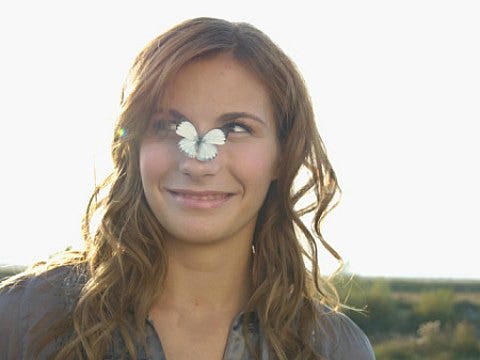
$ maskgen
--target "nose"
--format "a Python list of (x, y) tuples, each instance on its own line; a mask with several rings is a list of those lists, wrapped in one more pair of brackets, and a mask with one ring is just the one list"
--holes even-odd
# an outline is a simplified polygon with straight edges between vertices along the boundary
[(191, 158), (187, 156), (183, 155), (179, 161), (179, 171), (182, 173), (191, 177), (198, 177), (209, 176), (217, 174), (221, 167), (220, 160), (217, 155), (217, 157), (211, 160), (205, 161), (201, 161), (195, 158)]

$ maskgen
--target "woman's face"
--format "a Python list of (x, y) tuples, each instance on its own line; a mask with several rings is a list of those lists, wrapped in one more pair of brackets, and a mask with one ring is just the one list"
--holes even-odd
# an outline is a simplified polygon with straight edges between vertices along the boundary
[[(267, 91), (256, 77), (228, 54), (221, 54), (211, 58), (199, 60), (186, 65), (167, 87), (165, 96), (152, 117), (142, 142), (140, 152), (140, 169), (144, 192), (149, 205), (165, 231), (167, 240), (195, 243), (210, 243), (237, 238), (251, 241), (258, 212), (264, 200), (271, 182), (275, 177), (278, 154), (278, 147), (273, 111)], [(201, 136), (213, 128), (229, 128), (229, 133), (225, 145), (217, 145), (218, 154), (213, 160), (202, 161), (187, 156), (178, 148), (178, 142), (181, 138), (170, 125), (181, 122), (185, 118), (193, 124)]]

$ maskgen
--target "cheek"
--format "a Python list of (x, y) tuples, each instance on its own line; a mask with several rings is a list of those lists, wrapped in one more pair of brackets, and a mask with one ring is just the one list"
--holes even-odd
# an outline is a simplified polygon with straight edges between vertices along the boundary
[(158, 180), (168, 169), (171, 165), (171, 160), (170, 147), (160, 143), (151, 142), (142, 144), (140, 151), (140, 172), (144, 188), (149, 185), (158, 182)]
[(270, 184), (275, 178), (277, 162), (277, 153), (275, 145), (263, 146), (246, 145), (241, 149), (236, 149), (236, 158), (234, 161), (236, 167), (242, 174), (244, 179), (250, 183), (255, 184), (263, 189), (269, 186)]

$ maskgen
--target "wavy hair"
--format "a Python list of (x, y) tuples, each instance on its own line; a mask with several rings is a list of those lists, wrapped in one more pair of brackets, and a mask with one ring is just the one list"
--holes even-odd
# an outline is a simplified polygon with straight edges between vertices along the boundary
[[(86, 251), (69, 262), (87, 265), (89, 280), (82, 289), (76, 306), (60, 328), (73, 328), (73, 335), (55, 358), (101, 358), (107, 350), (115, 333), (120, 335), (130, 356), (135, 358), (137, 341), (145, 342), (145, 321), (157, 291), (164, 281), (167, 265), (161, 226), (147, 204), (143, 191), (139, 168), (139, 147), (147, 123), (167, 84), (181, 68), (193, 60), (227, 52), (259, 78), (267, 90), (272, 104), (281, 154), (277, 180), (273, 181), (259, 213), (253, 240), (255, 251), (251, 273), (253, 293), (246, 307), (246, 313), (255, 312), (273, 357), (277, 359), (318, 359), (310, 340), (315, 325), (318, 301), (336, 309), (340, 306), (335, 288), (321, 276), (317, 256), (317, 239), (341, 263), (341, 258), (324, 239), (320, 230), (321, 221), (336, 202), (336, 195), (340, 193), (337, 180), (316, 127), (312, 106), (305, 84), (294, 63), (263, 33), (251, 25), (210, 18), (196, 18), (182, 23), (151, 41), (136, 57), (124, 83), (112, 147), (114, 171), (101, 185), (97, 186), (90, 200), (82, 225), (86, 244)], [(314, 218), (311, 229), (301, 220), (308, 214)], [(98, 226), (91, 226), (94, 214), (101, 214)], [(253, 355), (259, 359), (258, 349), (248, 345)], [(301, 170), (305, 181), (297, 185)], [(307, 205), (301, 206), (304, 198), (311, 200)]]

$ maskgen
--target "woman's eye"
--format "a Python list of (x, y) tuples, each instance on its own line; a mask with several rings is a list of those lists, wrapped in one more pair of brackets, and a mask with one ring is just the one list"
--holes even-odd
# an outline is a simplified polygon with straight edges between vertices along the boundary
[(153, 122), (152, 127), (153, 134), (164, 137), (170, 134), (171, 133), (175, 133), (177, 125), (177, 123), (172, 121), (160, 120), (158, 120)]
[(234, 123), (230, 123), (226, 125), (227, 134), (228, 133), (251, 133), (251, 128), (246, 125), (241, 123), (236, 122)]

